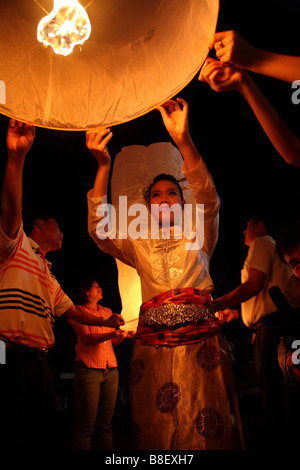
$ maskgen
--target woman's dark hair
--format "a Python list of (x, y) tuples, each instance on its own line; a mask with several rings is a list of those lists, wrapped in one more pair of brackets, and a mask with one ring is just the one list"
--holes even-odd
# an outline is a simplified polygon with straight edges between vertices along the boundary
[(76, 303), (79, 305), (85, 305), (88, 301), (87, 294), (86, 294), (88, 290), (90, 290), (93, 286), (94, 282), (98, 283), (97, 279), (93, 278), (89, 278), (82, 281), (81, 282), (77, 290), (76, 299)]
[(154, 178), (152, 182), (147, 188), (143, 195), (146, 203), (149, 207), (150, 203), (150, 197), (152, 188), (156, 183), (160, 181), (165, 180), (169, 181), (176, 185), (179, 190), (180, 194), (182, 200), (184, 200), (182, 189), (180, 185), (176, 179), (173, 175), (161, 173)]

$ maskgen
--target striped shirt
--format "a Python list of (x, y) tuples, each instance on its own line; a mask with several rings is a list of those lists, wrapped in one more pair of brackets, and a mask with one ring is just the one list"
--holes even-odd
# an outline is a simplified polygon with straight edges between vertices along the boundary
[[(114, 328), (93, 326), (82, 325), (72, 320), (68, 320), (74, 328), (76, 332), (78, 341), (76, 347), (76, 361), (82, 361), (88, 368), (103, 369), (117, 367), (117, 361), (113, 347), (112, 340), (107, 340), (94, 345), (85, 345), (82, 338), (87, 334), (103, 334), (111, 332), (115, 330)], [(108, 308), (102, 306), (98, 304), (98, 309), (96, 310), (81, 306), (91, 314), (101, 316), (105, 319), (112, 315), (112, 311)]]
[(3, 232), (0, 220), (0, 339), (6, 342), (11, 342), (38, 349), (52, 347), (54, 343), (53, 327), (56, 317), (61, 315), (74, 304), (63, 291), (56, 279), (50, 271), (51, 265), (45, 258), (38, 246), (33, 240), (26, 236), (21, 226), (15, 239), (11, 239)]

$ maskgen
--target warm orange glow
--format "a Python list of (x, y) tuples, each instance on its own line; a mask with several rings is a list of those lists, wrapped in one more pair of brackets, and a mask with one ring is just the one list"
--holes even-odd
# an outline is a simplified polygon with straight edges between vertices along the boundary
[(89, 18), (84, 8), (79, 4), (78, 0), (54, 0), (54, 7), (52, 12), (41, 20), (38, 26), (37, 35), (38, 40), (46, 46), (51, 46), (55, 53), (64, 55), (65, 56), (71, 54), (75, 46), (83, 44), (89, 37), (91, 32), (91, 26)]

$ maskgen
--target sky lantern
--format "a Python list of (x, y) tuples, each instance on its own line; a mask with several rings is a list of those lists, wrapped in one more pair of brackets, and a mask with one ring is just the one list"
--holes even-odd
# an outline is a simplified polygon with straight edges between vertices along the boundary
[(151, 111), (158, 105), (175, 95), (189, 83), (196, 74), (207, 56), (209, 43), (215, 31), (219, 7), (219, 0), (80, 0), (0, 0), (0, 74), (1, 88), (0, 113), (23, 121), (33, 121), (36, 126), (65, 130), (84, 130), (96, 126), (111, 126), (132, 120)]

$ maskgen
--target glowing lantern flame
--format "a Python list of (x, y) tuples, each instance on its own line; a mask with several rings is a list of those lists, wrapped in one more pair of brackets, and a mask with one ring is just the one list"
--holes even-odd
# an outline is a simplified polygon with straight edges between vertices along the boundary
[(84, 8), (81, 6), (77, 0), (54, 0), (54, 7), (52, 12), (41, 20), (38, 26), (37, 35), (38, 40), (46, 46), (51, 46), (55, 53), (66, 56), (72, 53), (73, 50), (76, 45), (81, 45), (89, 38), (91, 31), (91, 26), (89, 18)]

